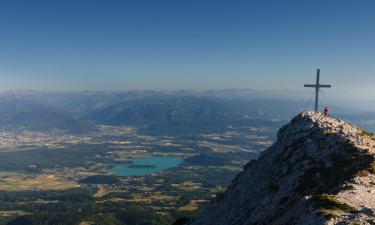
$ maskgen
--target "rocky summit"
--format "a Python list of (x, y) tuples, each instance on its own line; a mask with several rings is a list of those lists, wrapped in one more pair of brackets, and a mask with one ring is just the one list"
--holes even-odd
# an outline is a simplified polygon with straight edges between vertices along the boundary
[(295, 117), (290, 123), (282, 127), (278, 133), (277, 140), (271, 147), (264, 151), (258, 159), (250, 161), (243, 170), (232, 182), (225, 192), (217, 195), (189, 224), (194, 225), (312, 225), (326, 224), (330, 225), (339, 224), (358, 225), (375, 224), (375, 140), (372, 134), (342, 120), (330, 117), (326, 117), (319, 113), (305, 112)]

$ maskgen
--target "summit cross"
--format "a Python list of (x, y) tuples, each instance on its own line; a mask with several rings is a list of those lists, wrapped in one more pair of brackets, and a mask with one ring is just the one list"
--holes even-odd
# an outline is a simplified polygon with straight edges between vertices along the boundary
[(324, 85), (320, 84), (320, 69), (317, 69), (316, 84), (305, 84), (304, 87), (311, 87), (315, 88), (315, 111), (316, 113), (319, 112), (319, 89), (322, 88), (331, 88), (331, 85)]

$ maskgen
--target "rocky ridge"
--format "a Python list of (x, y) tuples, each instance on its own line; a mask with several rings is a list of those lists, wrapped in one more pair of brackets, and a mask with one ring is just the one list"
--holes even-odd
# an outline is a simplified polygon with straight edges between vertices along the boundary
[(324, 116), (320, 113), (306, 112), (298, 115), (288, 124), (279, 130), (277, 140), (271, 147), (264, 151), (258, 159), (249, 162), (224, 193), (218, 194), (203, 210), (199, 215), (192, 219), (190, 225), (292, 225), (346, 224), (357, 225), (375, 224), (375, 142), (372, 134), (342, 120)]

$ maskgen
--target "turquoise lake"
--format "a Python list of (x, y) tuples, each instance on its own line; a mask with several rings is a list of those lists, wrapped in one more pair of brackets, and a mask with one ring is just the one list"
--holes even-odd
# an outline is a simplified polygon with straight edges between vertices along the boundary
[[(166, 169), (178, 166), (183, 160), (182, 158), (176, 157), (146, 157), (144, 158), (140, 158), (132, 159), (133, 163), (134, 164), (128, 164), (118, 165), (114, 166), (113, 170), (116, 175), (121, 176), (138, 176), (150, 174), (159, 172)], [(144, 165), (153, 166), (151, 167), (134, 167), (134, 165)]]

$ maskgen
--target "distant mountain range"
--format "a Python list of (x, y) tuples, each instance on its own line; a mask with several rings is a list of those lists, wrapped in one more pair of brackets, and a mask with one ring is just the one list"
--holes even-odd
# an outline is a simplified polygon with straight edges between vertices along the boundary
[(306, 105), (306, 99), (304, 99), (300, 93), (265, 90), (261, 91), (249, 89), (226, 89), (222, 90), (195, 91), (191, 90), (167, 91), (91, 91), (69, 92), (34, 91), (30, 90), (11, 91), (0, 93), (0, 97), (21, 99), (50, 105), (59, 108), (67, 109), (77, 115), (83, 116), (95, 111), (119, 104), (126, 101), (138, 100), (157, 99), (189, 98), (201, 98), (226, 100), (229, 102), (233, 100), (279, 100), (301, 102), (300, 107)]
[(0, 129), (3, 130), (13, 131), (22, 130), (45, 131), (56, 129), (66, 131), (70, 133), (81, 133), (96, 130), (95, 126), (90, 122), (76, 118), (68, 112), (62, 109), (56, 108), (48, 105), (20, 99), (8, 98), (0, 98)]
[(86, 119), (95, 121), (100, 123), (114, 125), (139, 124), (155, 124), (177, 122), (191, 123), (202, 122), (211, 122), (236, 121), (244, 119), (251, 119), (262, 118), (273, 119), (288, 118), (294, 113), (299, 111), (300, 102), (283, 100), (273, 100), (268, 99), (258, 100), (230, 99), (217, 98), (176, 96), (178, 97), (152, 97), (134, 100), (125, 101), (94, 111), (86, 116)]
[(206, 98), (192, 97), (176, 97), (172, 98), (150, 98), (126, 101), (113, 105), (112, 105), (89, 114), (86, 118), (90, 120), (97, 121), (101, 123), (115, 125), (138, 124), (150, 124), (172, 122), (186, 122), (209, 121), (218, 121), (222, 120), (235, 119), (238, 115), (220, 101), (211, 100)]
[[(41, 130), (58, 129), (70, 132), (86, 132), (95, 129), (95, 124), (118, 125), (130, 125), (141, 126), (153, 131), (167, 129), (183, 132), (185, 127), (192, 129), (199, 127), (208, 131), (212, 131), (226, 125), (227, 121), (236, 121), (260, 119), (269, 120), (282, 120), (289, 119), (294, 115), (299, 112), (308, 110), (310, 105), (296, 97), (282, 95), (278, 96), (276, 91), (268, 93), (264, 91), (227, 89), (229, 90), (195, 91), (186, 90), (176, 91), (140, 91), (118, 92), (87, 91), (79, 92), (16, 91), (0, 93), (0, 129), (22, 129)], [(332, 106), (334, 114), (339, 114), (343, 117), (359, 123), (368, 129), (375, 130), (375, 125), (368, 121), (375, 121), (375, 113), (364, 114), (359, 112)], [(354, 115), (348, 117), (349, 113)]]

